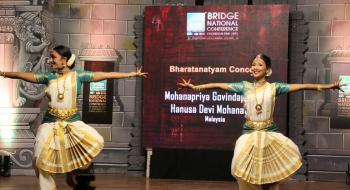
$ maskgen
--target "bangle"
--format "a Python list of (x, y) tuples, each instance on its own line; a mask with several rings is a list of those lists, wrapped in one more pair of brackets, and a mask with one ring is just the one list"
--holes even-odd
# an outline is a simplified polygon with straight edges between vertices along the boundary
[(317, 91), (322, 91), (322, 86), (321, 85), (317, 85)]
[(202, 91), (203, 89), (204, 88), (200, 88), (197, 86), (193, 85), (191, 88), (196, 91)]

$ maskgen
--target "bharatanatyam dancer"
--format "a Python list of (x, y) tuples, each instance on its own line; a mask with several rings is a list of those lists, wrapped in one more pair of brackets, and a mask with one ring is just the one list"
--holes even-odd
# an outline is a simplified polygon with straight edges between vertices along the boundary
[[(93, 82), (108, 79), (115, 79), (131, 77), (144, 77), (148, 74), (141, 72), (141, 69), (137, 69), (136, 72), (125, 73), (111, 72), (96, 72), (80, 70), (74, 71), (75, 60), (76, 56), (72, 54), (69, 48), (61, 45), (53, 48), (50, 52), (50, 58), (48, 61), (52, 68), (55, 72), (44, 73), (18, 72), (4, 72), (0, 71), (0, 76), (8, 78), (19, 79), (34, 83), (47, 84), (46, 93), (49, 100), (49, 105), (42, 125), (40, 125), (36, 136), (34, 151), (35, 159), (34, 157), (33, 166), (36, 170), (41, 190), (57, 190), (56, 185), (52, 174), (59, 173), (69, 173), (75, 170), (89, 167), (92, 161), (100, 152), (104, 145), (104, 139), (95, 129), (82, 122), (77, 107), (77, 97), (81, 92), (81, 87), (84, 82)], [(72, 187), (74, 184), (69, 183)]]
[(231, 172), (238, 182), (239, 190), (275, 190), (279, 189), (279, 182), (287, 178), (297, 171), (302, 165), (300, 153), (296, 144), (279, 132), (273, 120), (273, 115), (275, 104), (275, 98), (280, 95), (301, 90), (316, 90), (320, 91), (324, 89), (340, 89), (342, 85), (339, 81), (329, 84), (290, 84), (277, 82), (271, 83), (266, 80), (272, 73), (270, 58), (263, 54), (258, 54), (251, 63), (251, 72), (254, 82), (249, 82), (245, 81), (234, 83), (211, 83), (199, 85), (191, 84), (190, 80), (187, 81), (183, 79), (183, 83), (177, 83), (181, 87), (185, 87), (196, 90), (213, 89), (220, 89), (235, 93), (241, 94), (244, 99), (244, 107), (246, 111), (245, 122), (243, 126), (243, 133), (236, 142), (231, 168)]

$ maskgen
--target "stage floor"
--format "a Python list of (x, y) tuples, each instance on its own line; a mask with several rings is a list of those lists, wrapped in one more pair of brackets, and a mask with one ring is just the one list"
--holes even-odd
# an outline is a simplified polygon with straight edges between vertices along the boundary
[[(226, 181), (212, 181), (190, 180), (159, 179), (150, 179), (148, 180), (144, 177), (138, 177), (119, 175), (111, 175), (101, 174), (96, 176), (96, 180), (92, 184), (97, 187), (96, 190), (238, 190), (237, 183)], [(282, 184), (280, 190), (349, 190), (350, 186), (348, 186), (344, 183), (338, 182), (311, 182), (295, 181), (291, 180)], [(12, 176), (10, 177), (0, 177), (0, 190), (39, 190), (38, 182), (36, 178), (32, 176)], [(56, 176), (58, 184), (58, 190), (71, 190), (71, 188), (66, 185), (64, 179), (64, 174)]]

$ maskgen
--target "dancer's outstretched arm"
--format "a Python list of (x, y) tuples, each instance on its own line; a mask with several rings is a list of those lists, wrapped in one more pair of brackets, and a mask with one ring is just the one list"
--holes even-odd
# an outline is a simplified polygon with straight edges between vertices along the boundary
[(37, 83), (38, 82), (36, 78), (35, 79), (35, 74), (31, 72), (6, 72), (0, 71), (0, 76), (5, 77), (3, 78), (19, 79), (34, 83)]
[(293, 92), (301, 90), (316, 90), (320, 91), (326, 89), (336, 89), (343, 90), (340, 88), (346, 84), (341, 84), (341, 80), (338, 80), (334, 82), (329, 84), (291, 84), (289, 88), (289, 92)]
[(184, 79), (183, 78), (181, 83), (177, 83), (178, 87), (179, 85), (181, 89), (182, 87), (186, 88), (189, 88), (194, 90), (198, 90), (198, 91), (206, 89), (217, 89), (228, 90), (230, 88), (229, 84), (225, 83), (210, 83), (198, 85), (191, 84), (191, 79), (190, 79), (187, 81)]
[(147, 77), (147, 73), (141, 71), (142, 68), (136, 68), (138, 69), (134, 72), (127, 73), (113, 72), (94, 72), (93, 81), (95, 82), (107, 79), (119, 79), (123, 78), (138, 77)]

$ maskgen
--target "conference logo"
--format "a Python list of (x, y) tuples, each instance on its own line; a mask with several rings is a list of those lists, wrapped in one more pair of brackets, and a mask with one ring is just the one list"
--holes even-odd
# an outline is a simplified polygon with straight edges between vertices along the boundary
[(188, 37), (188, 39), (193, 40), (201, 40), (199, 39), (208, 40), (212, 39), (215, 40), (237, 40), (239, 32), (239, 19), (240, 17), (239, 12), (188, 12), (187, 15), (187, 29), (186, 33)]
[(205, 13), (187, 13), (187, 35), (189, 36), (193, 36), (204, 35), (205, 33), (205, 28), (206, 24), (205, 23)]

